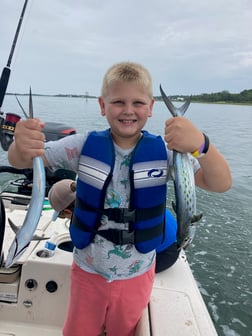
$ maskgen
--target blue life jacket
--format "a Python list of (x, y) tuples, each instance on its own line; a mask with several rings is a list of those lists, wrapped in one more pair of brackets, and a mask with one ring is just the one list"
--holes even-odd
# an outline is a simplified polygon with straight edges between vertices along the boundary
[[(153, 250), (163, 242), (165, 229), (164, 225), (165, 217), (167, 181), (167, 153), (165, 145), (161, 137), (153, 135), (144, 130), (141, 138), (133, 151), (129, 168), (129, 176), (131, 187), (129, 208), (114, 208), (104, 209), (104, 203), (107, 187), (112, 178), (115, 159), (114, 145), (110, 133), (110, 129), (103, 131), (90, 133), (83, 146), (80, 158), (76, 191), (76, 201), (73, 215), (70, 227), (70, 233), (73, 243), (77, 248), (81, 249), (87, 246), (93, 240), (95, 235), (97, 234), (113, 242), (117, 245), (134, 244), (137, 250), (142, 253), (146, 253)], [(120, 223), (129, 223), (129, 230), (114, 229), (98, 230), (102, 215), (108, 216), (108, 219)]]

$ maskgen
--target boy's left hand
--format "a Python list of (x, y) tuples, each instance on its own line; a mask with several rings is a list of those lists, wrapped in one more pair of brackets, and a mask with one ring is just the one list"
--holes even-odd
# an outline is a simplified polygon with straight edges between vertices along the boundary
[(184, 117), (179, 116), (177, 117), (173, 117), (167, 120), (165, 124), (165, 134), (164, 138), (167, 143), (167, 147), (171, 150), (175, 150), (182, 153), (189, 152), (193, 152), (199, 148), (204, 141), (204, 137), (202, 132), (197, 128), (194, 125), (191, 121)]

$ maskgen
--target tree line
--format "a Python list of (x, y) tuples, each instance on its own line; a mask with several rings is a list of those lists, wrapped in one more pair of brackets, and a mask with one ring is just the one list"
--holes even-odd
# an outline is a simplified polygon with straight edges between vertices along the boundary
[[(252, 89), (248, 90), (244, 90), (239, 93), (229, 93), (231, 92), (225, 90), (220, 92), (212, 93), (204, 93), (197, 95), (192, 95), (191, 97), (191, 101), (194, 102), (218, 103), (227, 103), (248, 104), (252, 104)], [(182, 95), (173, 95), (175, 96), (170, 96), (171, 99), (176, 101), (183, 100), (187, 99), (190, 96)], [(157, 97), (156, 96), (157, 100), (161, 100), (161, 97)]]

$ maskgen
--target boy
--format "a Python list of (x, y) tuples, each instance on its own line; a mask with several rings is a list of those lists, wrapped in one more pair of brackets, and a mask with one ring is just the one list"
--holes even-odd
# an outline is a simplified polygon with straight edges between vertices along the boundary
[[(32, 167), (32, 157), (43, 156), (45, 165), (55, 169), (62, 167), (78, 172), (75, 208), (70, 227), (71, 238), (75, 246), (72, 270), (69, 308), (63, 331), (63, 336), (89, 336), (100, 335), (105, 327), (108, 336), (133, 336), (138, 322), (149, 300), (155, 273), (155, 250), (163, 240), (163, 223), (166, 200), (166, 184), (169, 178), (169, 170), (171, 163), (171, 154), (169, 150), (176, 150), (182, 152), (193, 152), (202, 147), (204, 140), (203, 134), (187, 118), (179, 117), (168, 119), (165, 124), (165, 143), (161, 138), (150, 134), (142, 130), (147, 120), (151, 116), (154, 103), (151, 76), (145, 68), (136, 63), (124, 62), (112, 66), (105, 74), (99, 101), (102, 116), (106, 116), (110, 129), (100, 132), (91, 132), (88, 136), (76, 135), (66, 137), (58, 141), (47, 143), (45, 148), (42, 130), (44, 123), (36, 119), (22, 121), (17, 124), (15, 132), (15, 140), (9, 150), (9, 162), (19, 168)], [(196, 185), (209, 191), (224, 192), (231, 187), (231, 176), (227, 162), (211, 143), (205, 155), (194, 161), (195, 181)], [(68, 160), (66, 147), (79, 155)]]
[(75, 201), (76, 197), (76, 183), (74, 180), (68, 179), (63, 179), (59, 181), (53, 184), (53, 185), (49, 191), (48, 196), (49, 201), (53, 209), (55, 210), (57, 217), (71, 219)]

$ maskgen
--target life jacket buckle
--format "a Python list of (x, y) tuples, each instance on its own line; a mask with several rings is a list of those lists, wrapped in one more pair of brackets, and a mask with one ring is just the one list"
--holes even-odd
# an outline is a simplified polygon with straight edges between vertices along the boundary
[(121, 235), (120, 240), (120, 245), (131, 244), (135, 244), (135, 235), (134, 231), (129, 232), (128, 230), (121, 230), (120, 233), (121, 231), (120, 237)]
[(113, 234), (114, 238), (113, 240), (116, 245), (120, 245), (133, 244), (135, 243), (135, 236), (134, 231), (129, 232), (128, 230), (113, 230)]
[(123, 210), (123, 217), (124, 221), (123, 221), (124, 223), (133, 222), (135, 221), (135, 210), (130, 210), (126, 208), (121, 209)]
[(105, 230), (98, 230), (97, 233), (99, 235), (114, 243), (116, 245), (120, 245), (135, 244), (135, 233), (134, 231), (126, 230), (112, 229), (109, 229)]
[(135, 210), (130, 210), (127, 208), (112, 208), (108, 209), (105, 209), (105, 213), (108, 217), (109, 220), (112, 220), (116, 222), (117, 223), (122, 223), (135, 222), (136, 217)]

